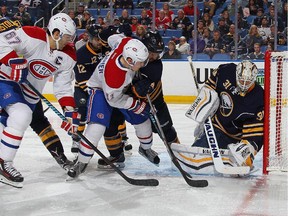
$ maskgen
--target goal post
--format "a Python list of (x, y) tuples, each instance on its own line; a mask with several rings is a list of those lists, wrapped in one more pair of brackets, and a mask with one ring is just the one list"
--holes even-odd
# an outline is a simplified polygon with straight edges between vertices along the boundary
[(288, 50), (283, 52), (266, 52), (265, 57), (264, 91), (264, 132), (263, 155), (263, 173), (266, 174), (271, 171), (281, 171), (288, 172), (288, 100)]

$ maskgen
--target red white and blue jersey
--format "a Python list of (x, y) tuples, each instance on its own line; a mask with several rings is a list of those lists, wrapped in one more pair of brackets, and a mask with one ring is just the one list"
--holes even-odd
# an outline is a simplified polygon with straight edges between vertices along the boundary
[[(124, 38), (120, 35), (112, 35), (114, 44), (108, 44), (114, 48), (109, 54), (110, 55), (105, 56), (102, 60), (97, 66), (93, 74), (87, 83), (87, 87), (93, 88), (102, 89), (104, 93), (106, 99), (109, 105), (113, 107), (119, 108), (128, 109), (132, 106), (135, 101), (131, 96), (124, 94), (125, 90), (131, 83), (135, 74), (135, 72), (127, 68), (123, 67), (120, 61), (122, 54), (124, 45), (133, 38), (127, 37)], [(116, 37), (120, 37), (118, 41)]]
[[(54, 80), (53, 85), (55, 97), (57, 98), (61, 106), (76, 106), (73, 97), (73, 87), (72, 82), (74, 78), (73, 73), (73, 68), (76, 62), (76, 54), (73, 45), (66, 45), (63, 50), (52, 50), (51, 51), (47, 33), (41, 28), (32, 26), (27, 26), (20, 28), (10, 28), (5, 26), (11, 26), (10, 20), (4, 20), (0, 25), (4, 28), (0, 28), (0, 42), (1, 46), (0, 53), (0, 61), (2, 64), (0, 70), (0, 79), (9, 79), (11, 73), (11, 69), (8, 65), (11, 58), (17, 58), (20, 56), (27, 60), (29, 72), (27, 79), (39, 92), (42, 92), (46, 83), (51, 78), (49, 77), (54, 76)], [(26, 84), (21, 84), (22, 90), (26, 100), (30, 103), (34, 104), (38, 102), (39, 98)]]

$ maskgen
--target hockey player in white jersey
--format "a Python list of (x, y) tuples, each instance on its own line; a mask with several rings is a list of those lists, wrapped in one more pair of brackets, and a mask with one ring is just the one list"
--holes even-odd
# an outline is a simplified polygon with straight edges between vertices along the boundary
[(65, 113), (65, 116), (72, 119), (71, 123), (67, 121), (62, 123), (62, 127), (69, 132), (73, 132), (74, 127), (73, 123), (77, 123), (78, 114), (74, 109), (75, 105), (72, 86), (73, 76), (72, 70), (76, 62), (75, 56), (76, 56), (72, 43), (75, 37), (76, 27), (72, 19), (67, 14), (59, 13), (51, 17), (46, 31), (40, 28), (32, 26), (19, 27), (11, 20), (4, 18), (0, 19), (0, 42), (1, 46), (0, 53), (0, 60), (1, 64), (0, 73), (0, 106), (8, 116), (1, 116), (1, 122), (4, 126), (0, 135), (0, 181), (7, 184), (17, 187), (23, 187), (22, 183), (24, 179), (20, 172), (16, 170), (13, 165), (13, 161), (22, 139), (25, 131), (31, 122), (33, 109), (40, 98), (29, 88), (26, 82), (27, 80), (41, 93), (45, 84), (51, 76), (54, 76), (54, 93)]
[[(188, 172), (193, 173), (214, 173), (216, 165), (212, 159), (208, 141), (206, 135), (204, 132), (204, 125), (207, 126), (206, 119), (211, 116), (215, 132), (215, 137), (218, 142), (224, 166), (235, 166), (235, 168), (246, 167), (252, 170), (254, 157), (260, 150), (263, 144), (263, 130), (264, 104), (263, 89), (256, 81), (258, 70), (255, 64), (250, 61), (244, 60), (237, 65), (233, 63), (223, 64), (218, 67), (212, 74), (201, 89), (196, 99), (185, 115), (197, 122), (197, 126), (194, 135), (197, 139), (192, 145), (178, 144), (172, 144), (171, 147), (175, 155), (184, 169)], [(232, 173), (235, 174), (244, 174), (242, 173)]]
[[(148, 50), (142, 42), (138, 40), (116, 34), (109, 37), (108, 42), (109, 46), (113, 49), (108, 56), (104, 57), (97, 67), (87, 84), (90, 89), (89, 99), (88, 103), (87, 126), (84, 135), (91, 143), (97, 147), (98, 143), (110, 121), (113, 106), (117, 108), (124, 114), (126, 120), (134, 126), (136, 134), (140, 142), (140, 147), (142, 148), (145, 155), (152, 163), (157, 164), (161, 161), (156, 153), (151, 149), (152, 143), (152, 132), (151, 123), (149, 119), (149, 114), (150, 108), (145, 101), (132, 97), (125, 93), (125, 89), (131, 84), (136, 71), (148, 63)], [(92, 148), (81, 139), (78, 155), (78, 160), (74, 166), (67, 174), (73, 178), (84, 172), (94, 152)]]

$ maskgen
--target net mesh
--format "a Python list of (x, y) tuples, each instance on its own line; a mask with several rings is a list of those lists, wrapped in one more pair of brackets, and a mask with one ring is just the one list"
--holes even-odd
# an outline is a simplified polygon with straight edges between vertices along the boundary
[(272, 52), (270, 60), (270, 99), (269, 122), (269, 150), (267, 170), (270, 171), (288, 171), (288, 106), (288, 52)]

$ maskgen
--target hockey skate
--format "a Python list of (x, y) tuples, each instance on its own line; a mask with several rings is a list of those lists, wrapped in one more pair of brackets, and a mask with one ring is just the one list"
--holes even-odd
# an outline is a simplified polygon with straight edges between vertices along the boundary
[(66, 171), (68, 171), (71, 167), (72, 169), (72, 167), (74, 163), (72, 161), (68, 160), (66, 156), (63, 153), (58, 156), (56, 156), (54, 157), (57, 163)]
[(141, 155), (147, 159), (154, 164), (157, 165), (160, 163), (160, 158), (159, 158), (157, 153), (153, 150), (151, 148), (144, 150), (146, 149), (143, 149), (140, 145), (139, 147), (139, 151), (138, 151), (140, 155)]
[(132, 155), (132, 151), (130, 150), (132, 150), (132, 146), (128, 141), (128, 137), (122, 137), (122, 142), (124, 151), (126, 155)]
[(18, 188), (22, 188), (24, 179), (19, 171), (16, 170), (13, 166), (11, 161), (4, 161), (4, 160), (0, 158), (0, 182)]
[(84, 163), (77, 161), (72, 168), (69, 169), (67, 173), (69, 177), (74, 178), (78, 177), (81, 173), (84, 173), (88, 164), (89, 163)]
[[(111, 156), (107, 157), (109, 161), (115, 165), (115, 166), (119, 168), (124, 168), (125, 166), (125, 162), (124, 164), (125, 158), (123, 151), (119, 156), (113, 157)], [(109, 169), (109, 170), (113, 168), (108, 164), (101, 158), (98, 160), (98, 168), (101, 169)]]

